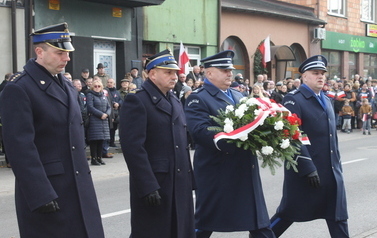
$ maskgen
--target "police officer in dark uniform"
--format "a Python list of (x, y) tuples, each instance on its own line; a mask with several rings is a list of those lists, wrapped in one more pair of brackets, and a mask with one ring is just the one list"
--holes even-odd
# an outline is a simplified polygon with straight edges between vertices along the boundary
[(220, 126), (209, 115), (217, 116), (219, 108), (225, 110), (227, 105), (236, 105), (243, 96), (241, 93), (231, 88), (234, 52), (227, 50), (201, 60), (201, 62), (205, 69), (205, 78), (203, 87), (191, 93), (186, 102), (185, 110), (189, 130), (196, 144), (196, 149), (194, 159), (194, 171), (197, 184), (195, 222), (197, 238), (205, 238), (210, 237), (213, 231), (223, 232), (244, 231), (250, 231), (250, 237), (265, 238), (275, 237), (273, 233), (269, 228), (270, 224), (262, 188), (257, 157), (253, 155), (251, 151), (239, 148), (233, 143), (229, 143), (225, 140), (220, 140), (217, 144), (221, 150), (216, 148), (213, 139), (216, 133), (212, 128)]
[(45, 27), (32, 33), (36, 59), (30, 59), (24, 67), (24, 71), (13, 76), (2, 92), (1, 97), (2, 104), (0, 110), (3, 126), (4, 142), (7, 148), (7, 154), (16, 178), (15, 191), (15, 202), (20, 234), (21, 237), (60, 238), (74, 237), (103, 238), (104, 234), (98, 205), (89, 167), (85, 156), (84, 129), (80, 110), (77, 100), (77, 92), (69, 81), (63, 77), (61, 73), (70, 59), (69, 52), (74, 51), (66, 23)]
[(180, 70), (173, 56), (170, 51), (165, 50), (147, 59), (145, 68), (148, 72), (148, 78), (136, 93), (127, 95), (120, 110), (120, 141), (123, 152), (130, 174), (131, 218), (131, 238), (155, 237), (172, 238), (195, 238), (194, 227), (193, 200), (192, 191), (194, 187), (194, 182), (186, 133), (186, 119), (180, 101), (174, 95), (172, 91), (175, 85), (177, 77), (176, 73)]
[(338, 146), (338, 142), (336, 128), (336, 122), (333, 108), (329, 99), (323, 94), (322, 89), (325, 82), (325, 76), (327, 61), (325, 57), (321, 55), (316, 55), (307, 59), (300, 65), (299, 70), (302, 75), (303, 84), (298, 89), (287, 94), (283, 100), (283, 105), (293, 113), (296, 113), (302, 121), (302, 125), (300, 129), (307, 135), (310, 141), (310, 145), (302, 145), (300, 154), (296, 156), (298, 174), (292, 170), (285, 170), (283, 190), (283, 196), (280, 205), (277, 209), (277, 213), (271, 218), (271, 227), (278, 238), (293, 222), (302, 222), (317, 219), (326, 219), (329, 231), (332, 238), (344, 238), (349, 237), (347, 219), (348, 219), (346, 199), (342, 168)]

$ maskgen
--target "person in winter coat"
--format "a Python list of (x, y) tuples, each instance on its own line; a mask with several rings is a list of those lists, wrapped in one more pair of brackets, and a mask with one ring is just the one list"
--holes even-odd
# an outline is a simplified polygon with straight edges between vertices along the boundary
[(364, 98), (363, 100), (362, 98), (362, 104), (359, 111), (359, 117), (362, 122), (362, 127), (363, 135), (366, 135), (366, 131), (368, 131), (368, 135), (371, 135), (371, 122), (372, 108), (368, 100), (369, 99)]
[(186, 101), (185, 112), (189, 130), (196, 144), (196, 149), (194, 157), (194, 168), (195, 178), (197, 182), (196, 199), (195, 225), (197, 238), (209, 238), (213, 231), (224, 232), (249, 231), (251, 237), (275, 238), (274, 234), (269, 227), (270, 223), (262, 188), (257, 157), (253, 155), (252, 151), (239, 148), (233, 143), (229, 143), (225, 140), (219, 140), (217, 149), (213, 140), (216, 132), (210, 129), (219, 125), (208, 115), (217, 116), (219, 108), (225, 110), (227, 105), (236, 105), (243, 95), (230, 87), (234, 68), (232, 62), (234, 55), (233, 51), (227, 50), (201, 60), (206, 76), (203, 87), (191, 93)]
[(172, 92), (177, 78), (176, 73), (180, 70), (173, 56), (169, 51), (165, 50), (147, 59), (146, 66), (148, 77), (137, 93), (128, 94), (123, 103), (120, 113), (120, 140), (122, 149), (129, 171), (131, 206), (131, 238), (157, 237), (166, 238), (195, 238), (193, 199), (194, 179), (192, 170), (186, 133), (186, 122), (184, 113), (179, 100)]
[(103, 140), (110, 140), (109, 124), (108, 120), (111, 113), (111, 108), (107, 98), (103, 92), (103, 87), (102, 82), (98, 80), (93, 82), (91, 89), (87, 95), (87, 106), (88, 112), (90, 116), (89, 121), (88, 134), (87, 139), (90, 145), (91, 161), (91, 165), (105, 165), (102, 159)]
[(74, 50), (69, 34), (66, 22), (37, 30), (32, 34), (36, 59), (30, 59), (24, 67), (24, 71), (13, 75), (0, 95), (1, 105), (0, 111), (3, 127), (4, 142), (6, 146), (6, 152), (12, 167), (15, 178), (15, 202), (19, 229), (21, 238), (105, 238), (99, 209), (92, 179), (85, 153), (84, 128), (77, 98), (77, 91), (72, 85), (61, 73), (70, 59), (69, 52)]
[(298, 172), (291, 170), (284, 170), (283, 197), (275, 215), (271, 219), (271, 226), (277, 238), (294, 222), (303, 222), (318, 219), (325, 219), (332, 238), (349, 238), (347, 218), (348, 218), (345, 187), (344, 186), (343, 173), (339, 151), (334, 110), (329, 99), (324, 94), (322, 90), (325, 82), (325, 76), (327, 60), (324, 56), (318, 55), (309, 58), (300, 65), (299, 70), (302, 75), (303, 83), (298, 89), (289, 93), (284, 97), (283, 105), (293, 113), (296, 113), (302, 122), (301, 129), (308, 137), (310, 141), (310, 145), (302, 144), (300, 152), (296, 157)]
[(351, 100), (347, 99), (344, 101), (344, 105), (342, 108), (342, 114), (343, 120), (342, 131), (345, 132), (350, 133), (351, 131), (351, 119), (354, 115), (354, 113), (353, 109), (350, 105), (350, 101)]

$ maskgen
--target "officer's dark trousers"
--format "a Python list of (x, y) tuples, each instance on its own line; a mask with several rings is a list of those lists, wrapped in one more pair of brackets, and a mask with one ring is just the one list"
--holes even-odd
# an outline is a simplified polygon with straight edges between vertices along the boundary
[[(349, 238), (348, 225), (348, 224), (347, 220), (340, 221), (328, 220), (326, 218), (328, 229), (332, 238)], [(277, 215), (279, 214), (275, 214), (271, 219), (271, 226), (270, 226), (274, 233), (275, 233), (276, 237), (280, 237), (285, 231), (293, 222), (282, 219)]]
[[(262, 229), (250, 231), (249, 238), (275, 238), (275, 236), (270, 228), (264, 228)], [(212, 232), (213, 231), (208, 231), (196, 230), (196, 238), (208, 238), (211, 236)]]

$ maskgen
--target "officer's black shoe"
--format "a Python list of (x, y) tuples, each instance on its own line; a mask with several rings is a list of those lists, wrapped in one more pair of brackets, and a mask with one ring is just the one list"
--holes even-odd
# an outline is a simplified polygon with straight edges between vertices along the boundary
[(100, 164), (96, 159), (92, 158), (91, 159), (91, 165), (100, 165)]
[(106, 164), (102, 159), (101, 157), (98, 157), (97, 160), (99, 164), (104, 165)]

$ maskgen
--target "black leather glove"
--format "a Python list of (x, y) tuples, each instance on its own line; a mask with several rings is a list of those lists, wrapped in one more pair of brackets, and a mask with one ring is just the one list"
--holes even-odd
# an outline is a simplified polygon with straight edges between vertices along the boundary
[(314, 171), (310, 173), (306, 176), (310, 185), (315, 188), (319, 188), (320, 186), (320, 179), (318, 175), (318, 172), (316, 171)]
[(161, 198), (158, 191), (157, 190), (153, 192), (144, 197), (144, 201), (146, 205), (151, 206), (159, 206), (161, 203)]
[(38, 208), (37, 211), (40, 213), (50, 213), (55, 212), (59, 210), (60, 210), (60, 209), (57, 202), (54, 200)]

